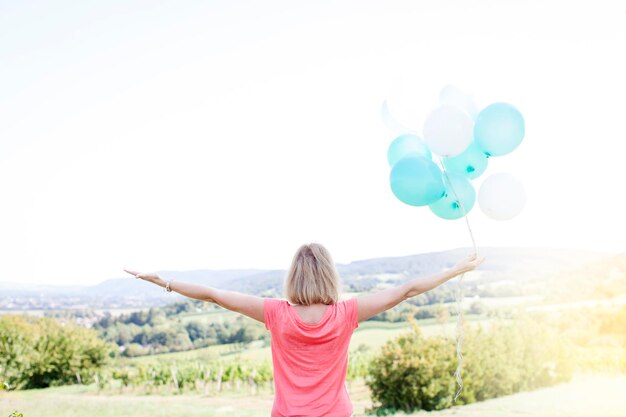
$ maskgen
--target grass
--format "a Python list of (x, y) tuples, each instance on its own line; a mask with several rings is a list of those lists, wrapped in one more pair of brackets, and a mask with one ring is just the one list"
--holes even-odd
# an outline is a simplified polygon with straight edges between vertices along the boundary
[(232, 321), (241, 315), (234, 312), (220, 309), (215, 311), (205, 312), (200, 312), (186, 313), (176, 316), (176, 318), (179, 318), (183, 324), (193, 321), (204, 323)]
[[(49, 417), (114, 417), (131, 415), (135, 417), (169, 417), (173, 416), (206, 417), (231, 416), (250, 417), (265, 417), (270, 414), (273, 398), (269, 391), (253, 396), (245, 392), (237, 393), (226, 393), (220, 396), (184, 395), (157, 396), (139, 395), (98, 395), (93, 386), (68, 386), (64, 387), (6, 393), (0, 391), (0, 417), (7, 417), (14, 409), (24, 413), (24, 417), (44, 416)], [(443, 417), (463, 415), (469, 417), (555, 417), (559, 416), (578, 417), (623, 417), (626, 409), (626, 375), (577, 374), (572, 382), (529, 392), (523, 392), (482, 402), (435, 412), (419, 412), (409, 415), (413, 417)], [(356, 416), (364, 416), (364, 410), (370, 406), (368, 388), (361, 383), (350, 386), (350, 393)], [(397, 417), (406, 416), (400, 412)]]
[(53, 388), (41, 390), (34, 390), (0, 395), (0, 417), (8, 416), (14, 409), (24, 413), (25, 417), (37, 416), (56, 417), (110, 417), (131, 415), (135, 417), (166, 417), (176, 416), (199, 417), (229, 416), (254, 417), (267, 416), (271, 408), (272, 400), (271, 396), (255, 397), (234, 394), (218, 397), (204, 397), (196, 395), (172, 396), (97, 395), (90, 391), (88, 387), (84, 387), (84, 391), (57, 389)]

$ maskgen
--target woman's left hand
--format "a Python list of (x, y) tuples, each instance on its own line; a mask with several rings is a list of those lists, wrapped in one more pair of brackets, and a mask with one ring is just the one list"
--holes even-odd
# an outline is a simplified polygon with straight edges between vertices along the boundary
[(485, 260), (485, 258), (476, 254), (474, 254), (469, 256), (465, 259), (459, 262), (454, 268), (461, 273), (468, 272), (473, 270)]
[(164, 287), (166, 284), (165, 280), (162, 279), (158, 274), (154, 273), (143, 273), (136, 271), (125, 269), (124, 270), (124, 271), (130, 274), (135, 276), (136, 278), (144, 280), (155, 284)]

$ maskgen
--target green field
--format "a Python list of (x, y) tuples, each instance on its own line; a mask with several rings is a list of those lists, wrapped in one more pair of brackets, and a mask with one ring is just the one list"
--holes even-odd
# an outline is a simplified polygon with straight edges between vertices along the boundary
[(190, 313), (186, 313), (175, 316), (180, 319), (180, 321), (184, 324), (192, 321), (196, 321), (205, 323), (226, 321), (233, 320), (241, 315), (237, 313), (223, 309), (219, 309), (219, 310), (207, 312)]
[[(28, 417), (113, 417), (130, 415), (134, 417), (165, 417), (178, 416), (201, 417), (235, 416), (246, 417), (268, 417), (272, 404), (272, 394), (267, 392), (252, 396), (246, 392), (230, 393), (218, 396), (186, 395), (157, 396), (137, 395), (98, 395), (93, 387), (68, 386), (62, 387), (6, 393), (0, 391), (0, 417), (8, 416), (13, 410), (18, 410)], [(599, 375), (579, 374), (569, 383), (453, 408), (436, 412), (419, 412), (411, 415), (417, 417), (444, 417), (458, 415), (473, 417), (555, 417), (559, 416), (578, 417), (623, 417), (626, 409), (626, 375)], [(364, 416), (364, 410), (371, 406), (366, 386), (360, 384), (350, 387), (350, 393), (355, 409), (355, 415)]]

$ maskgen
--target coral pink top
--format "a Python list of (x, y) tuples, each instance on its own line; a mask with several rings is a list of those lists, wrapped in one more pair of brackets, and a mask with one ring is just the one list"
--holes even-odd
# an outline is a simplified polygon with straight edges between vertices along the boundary
[(348, 347), (352, 333), (358, 327), (357, 302), (355, 298), (328, 305), (322, 318), (316, 324), (308, 324), (301, 319), (295, 310), (287, 301), (269, 298), (264, 300), (264, 312), (265, 326), (271, 333), (271, 346), (274, 375), (275, 396), (271, 417), (299, 416), (332, 417), (350, 417), (353, 409), (345, 384), (348, 360)]

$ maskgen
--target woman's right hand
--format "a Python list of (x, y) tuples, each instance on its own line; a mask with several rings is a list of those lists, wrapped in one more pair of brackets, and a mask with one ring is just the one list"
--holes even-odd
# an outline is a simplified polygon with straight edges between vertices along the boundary
[(461, 261), (455, 265), (455, 269), (461, 273), (468, 272), (473, 270), (484, 261), (485, 258), (476, 254), (474, 254)]
[(166, 285), (165, 279), (164, 281), (158, 274), (154, 273), (143, 273), (136, 271), (124, 269), (124, 271), (130, 274), (135, 276), (136, 278), (151, 282), (162, 287)]

